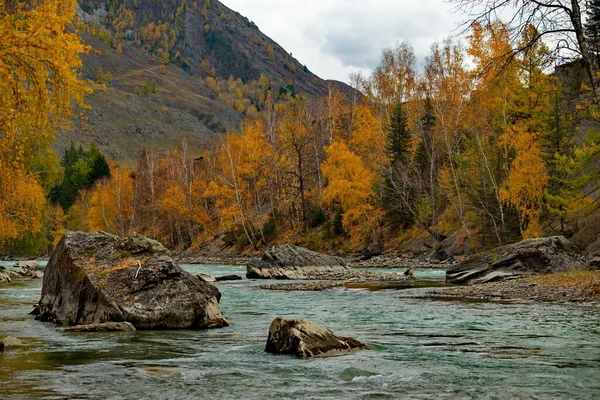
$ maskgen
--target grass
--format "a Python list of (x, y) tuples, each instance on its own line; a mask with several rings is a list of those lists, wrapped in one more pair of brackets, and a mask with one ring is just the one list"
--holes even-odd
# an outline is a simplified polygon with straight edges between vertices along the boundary
[(600, 271), (583, 271), (572, 271), (552, 274), (533, 276), (527, 278), (530, 282), (545, 286), (552, 286), (566, 288), (582, 288), (588, 292), (595, 295), (600, 295)]

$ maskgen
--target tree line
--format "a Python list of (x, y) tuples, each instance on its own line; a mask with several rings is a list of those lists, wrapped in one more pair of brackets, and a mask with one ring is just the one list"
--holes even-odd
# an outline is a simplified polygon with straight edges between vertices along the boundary
[[(541, 40), (544, 26), (527, 23), (517, 29), (495, 20), (473, 19), (465, 45), (450, 39), (434, 44), (424, 64), (419, 67), (410, 43), (402, 43), (383, 52), (380, 63), (371, 76), (351, 75), (352, 92), (342, 92), (332, 83), (326, 95), (316, 99), (284, 93), (269, 93), (271, 85), (261, 83), (260, 101), (238, 132), (227, 132), (201, 153), (184, 143), (172, 150), (144, 149), (133, 170), (106, 161), (94, 145), (86, 150), (71, 145), (60, 160), (51, 149), (57, 130), (68, 128), (74, 101), (84, 108), (83, 96), (92, 89), (76, 75), (81, 66), (80, 54), (88, 50), (68, 28), (74, 17), (74, 2), (42, 0), (28, 5), (3, 4), (0, 10), (0, 75), (0, 96), (5, 106), (0, 109), (0, 244), (6, 252), (40, 252), (68, 229), (109, 231), (123, 236), (135, 230), (177, 249), (197, 249), (217, 236), (238, 250), (259, 249), (272, 243), (295, 242), (323, 250), (356, 251), (375, 243), (397, 246), (412, 238), (427, 236), (440, 243), (451, 235), (474, 246), (490, 246), (551, 233), (571, 234), (577, 227), (577, 219), (596, 209), (598, 131), (580, 128), (598, 117), (594, 75), (581, 81), (559, 79), (560, 72), (552, 73), (556, 53)], [(586, 30), (588, 59), (596, 68), (592, 16)], [(580, 32), (575, 18), (573, 33)]]
[[(567, 89), (551, 71), (553, 59), (547, 45), (539, 41), (518, 52), (512, 49), (510, 27), (498, 21), (486, 25), (474, 23), (465, 48), (450, 39), (433, 45), (422, 69), (418, 69), (411, 44), (402, 43), (384, 52), (379, 66), (370, 77), (352, 76), (355, 96), (341, 93), (331, 84), (328, 95), (315, 99), (269, 96), (258, 117), (246, 121), (240, 132), (229, 132), (199, 156), (184, 145), (163, 156), (152, 149), (143, 150), (137, 169), (96, 187), (89, 204), (88, 227), (124, 234), (137, 229), (176, 248), (195, 248), (221, 232), (227, 243), (241, 249), (257, 249), (271, 243), (295, 241), (323, 249), (361, 250), (372, 243), (397, 242), (425, 234), (440, 242), (451, 234), (483, 247), (551, 233), (570, 234), (576, 227), (578, 212), (592, 206), (592, 199), (581, 192), (592, 183), (593, 159), (597, 151), (594, 132), (579, 132), (579, 123), (594, 113), (593, 97), (585, 85)], [(520, 38), (523, 47), (540, 33), (530, 24)], [(576, 96), (580, 105), (571, 108), (570, 96)]]

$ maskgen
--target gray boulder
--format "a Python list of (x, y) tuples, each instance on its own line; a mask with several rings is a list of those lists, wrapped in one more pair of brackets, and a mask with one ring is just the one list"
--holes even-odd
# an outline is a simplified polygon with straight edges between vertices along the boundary
[(16, 268), (21, 268), (25, 270), (31, 270), (33, 271), (38, 270), (42, 270), (42, 269), (38, 262), (34, 260), (29, 260), (31, 261), (19, 261), (14, 264), (15, 269)]
[(294, 355), (300, 358), (307, 358), (316, 356), (333, 355), (354, 350), (367, 349), (371, 348), (360, 341), (352, 338), (336, 336), (332, 331), (316, 323), (306, 320), (288, 320), (278, 317), (271, 323), (265, 350), (266, 352), (278, 354), (287, 354)]
[(229, 321), (223, 317), (219, 309), (220, 293), (216, 288), (180, 268), (171, 257), (169, 251), (158, 242), (137, 234), (124, 239), (102, 232), (96, 233), (68, 232), (61, 240), (53, 253), (45, 270), (38, 319), (69, 326), (96, 324), (108, 322), (129, 322), (139, 329), (216, 328), (229, 325)]
[(133, 332), (137, 330), (131, 323), (127, 322), (107, 322), (105, 323), (97, 324), (79, 325), (66, 328), (65, 331), (68, 332), (86, 333), (93, 332)]
[(464, 261), (449, 268), (446, 273), (446, 282), (460, 284), (477, 284), (516, 278), (528, 275), (561, 272), (572, 270), (589, 268), (587, 257), (580, 253), (568, 240), (561, 236), (554, 237), (530, 239), (473, 255)]
[(345, 270), (345, 262), (342, 258), (323, 254), (304, 248), (292, 245), (274, 246), (264, 253), (261, 260), (253, 261), (247, 264), (247, 279), (327, 279), (323, 276), (336, 274)]
[(21, 268), (11, 268), (13, 269), (8, 269), (7, 268), (6, 273), (13, 278), (19, 278), (24, 277), (27, 275), (27, 271)]
[(10, 274), (5, 270), (0, 270), (0, 283), (11, 283), (12, 279)]
[(30, 271), (30, 272), (28, 276), (34, 279), (42, 279), (44, 275), (43, 272), (42, 272), (38, 270), (33, 270), (35, 271)]

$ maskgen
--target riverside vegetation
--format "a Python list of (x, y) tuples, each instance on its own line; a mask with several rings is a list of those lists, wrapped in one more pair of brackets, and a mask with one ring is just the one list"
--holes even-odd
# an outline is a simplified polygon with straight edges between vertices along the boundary
[[(433, 45), (421, 69), (409, 42), (384, 51), (380, 63), (371, 76), (352, 75), (350, 86), (322, 81), (262, 35), (245, 41), (244, 55), (226, 62), (226, 54), (238, 54), (231, 35), (239, 23), (220, 2), (153, 1), (143, 14), (137, 1), (82, 2), (80, 16), (76, 16), (77, 1), (37, 0), (29, 2), (3, 2), (0, 6), (0, 99), (0, 248), (4, 254), (47, 255), (67, 230), (103, 231), (125, 237), (138, 231), (176, 251), (211, 252), (224, 248), (251, 254), (274, 244), (298, 243), (316, 250), (342, 253), (361, 252), (374, 246), (394, 250), (441, 250), (448, 255), (462, 255), (528, 238), (560, 234), (592, 253), (600, 251), (597, 192), (600, 187), (597, 73), (600, 1), (556, 7), (525, 1), (517, 11), (530, 17), (527, 24), (515, 26), (487, 18), (497, 2), (474, 15), (464, 44), (452, 38)], [(170, 76), (173, 68), (194, 78), (219, 106), (232, 109), (243, 123), (227, 129), (201, 148), (184, 141), (170, 149), (140, 148), (138, 160), (107, 161), (97, 145), (66, 147), (61, 160), (52, 147), (56, 138), (70, 131), (74, 118), (85, 121), (86, 95), (105, 92), (115, 77), (99, 68), (94, 81), (82, 78), (83, 58), (94, 52), (81, 38), (92, 37), (119, 53), (136, 52), (157, 63), (159, 76)], [(201, 17), (209, 21), (200, 37), (213, 53), (203, 64), (185, 52), (186, 21)], [(565, 55), (541, 40), (557, 30), (548, 29), (550, 23), (561, 26), (581, 57), (559, 66), (555, 60)], [(165, 90), (164, 83), (149, 81), (134, 89), (135, 98), (151, 97)], [(163, 12), (171, 22), (145, 21)], [(248, 20), (241, 36), (258, 29)], [(579, 280), (573, 274), (561, 278)]]
[[(595, 19), (589, 17), (581, 47), (588, 55), (576, 75), (577, 63), (559, 66), (551, 73), (555, 54), (539, 38), (545, 35), (532, 23), (517, 30), (498, 21), (472, 24), (465, 46), (451, 39), (433, 45), (423, 67), (419, 69), (410, 43), (402, 43), (383, 52), (381, 64), (370, 77), (352, 76), (352, 90), (331, 84), (327, 89), (305, 94), (274, 85), (279, 77), (247, 77), (214, 86), (216, 91), (230, 90), (234, 99), (249, 99), (254, 108), (237, 131), (224, 132), (203, 150), (183, 143), (170, 151), (143, 148), (134, 168), (129, 164), (106, 163), (98, 148), (67, 148), (60, 162), (51, 147), (55, 136), (70, 125), (73, 101), (84, 107), (84, 95), (111, 79), (103, 73), (96, 84), (80, 79), (81, 55), (91, 50), (69, 26), (75, 21), (75, 2), (37, 1), (29, 5), (3, 4), (0, 24), (5, 42), (0, 50), (0, 67), (3, 98), (0, 177), (0, 242), (5, 253), (44, 254), (68, 230), (100, 230), (124, 236), (136, 231), (158, 240), (171, 249), (193, 251), (228, 246), (238, 252), (254, 252), (273, 244), (295, 242), (321, 251), (354, 252), (375, 244), (392, 249), (423, 249), (419, 246), (444, 247), (457, 254), (554, 233), (571, 236), (578, 247), (597, 246), (595, 194), (598, 186), (595, 78), (586, 79), (587, 58), (595, 65)], [(77, 26), (96, 35), (105, 32), (112, 46), (137, 46), (167, 63), (183, 64), (176, 55), (183, 31), (177, 26), (182, 14), (202, 13), (216, 5), (181, 2), (174, 12), (175, 24), (141, 30), (131, 37), (123, 32), (138, 26), (138, 17), (127, 1), (109, 2), (106, 18), (92, 26), (81, 20)], [(43, 52), (47, 57), (20, 58), (20, 52)], [(198, 69), (201, 79), (208, 79), (212, 73)], [(96, 4), (87, 2), (83, 10), (92, 11)], [(147, 93), (162, 89), (149, 85)], [(586, 10), (595, 16), (596, 5)]]

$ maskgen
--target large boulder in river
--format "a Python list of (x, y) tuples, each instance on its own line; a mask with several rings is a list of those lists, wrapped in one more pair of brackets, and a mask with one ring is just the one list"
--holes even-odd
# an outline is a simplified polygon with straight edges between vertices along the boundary
[(223, 317), (219, 309), (220, 293), (216, 288), (180, 268), (171, 257), (169, 251), (158, 242), (137, 234), (124, 239), (102, 232), (96, 233), (68, 232), (61, 240), (52, 255), (45, 270), (38, 319), (69, 326), (95, 324), (110, 322), (131, 322), (137, 329), (216, 328), (229, 325), (229, 321)]
[(305, 358), (323, 355), (332, 355), (355, 350), (366, 349), (370, 349), (369, 346), (353, 338), (336, 336), (332, 331), (316, 323), (306, 320), (288, 320), (278, 317), (271, 324), (266, 345), (265, 351), (270, 353), (294, 355), (301, 358)]
[(247, 278), (252, 279), (323, 279), (327, 276), (334, 275), (345, 270), (345, 262), (342, 258), (334, 256), (322, 254), (305, 248), (292, 245), (274, 246), (264, 253), (261, 260), (251, 261), (247, 266)]
[(568, 240), (561, 236), (554, 237), (530, 239), (477, 254), (449, 268), (446, 273), (446, 279), (447, 283), (468, 284), (476, 284), (521, 277), (527, 275), (553, 273), (588, 268), (588, 262), (587, 257), (580, 253)]

